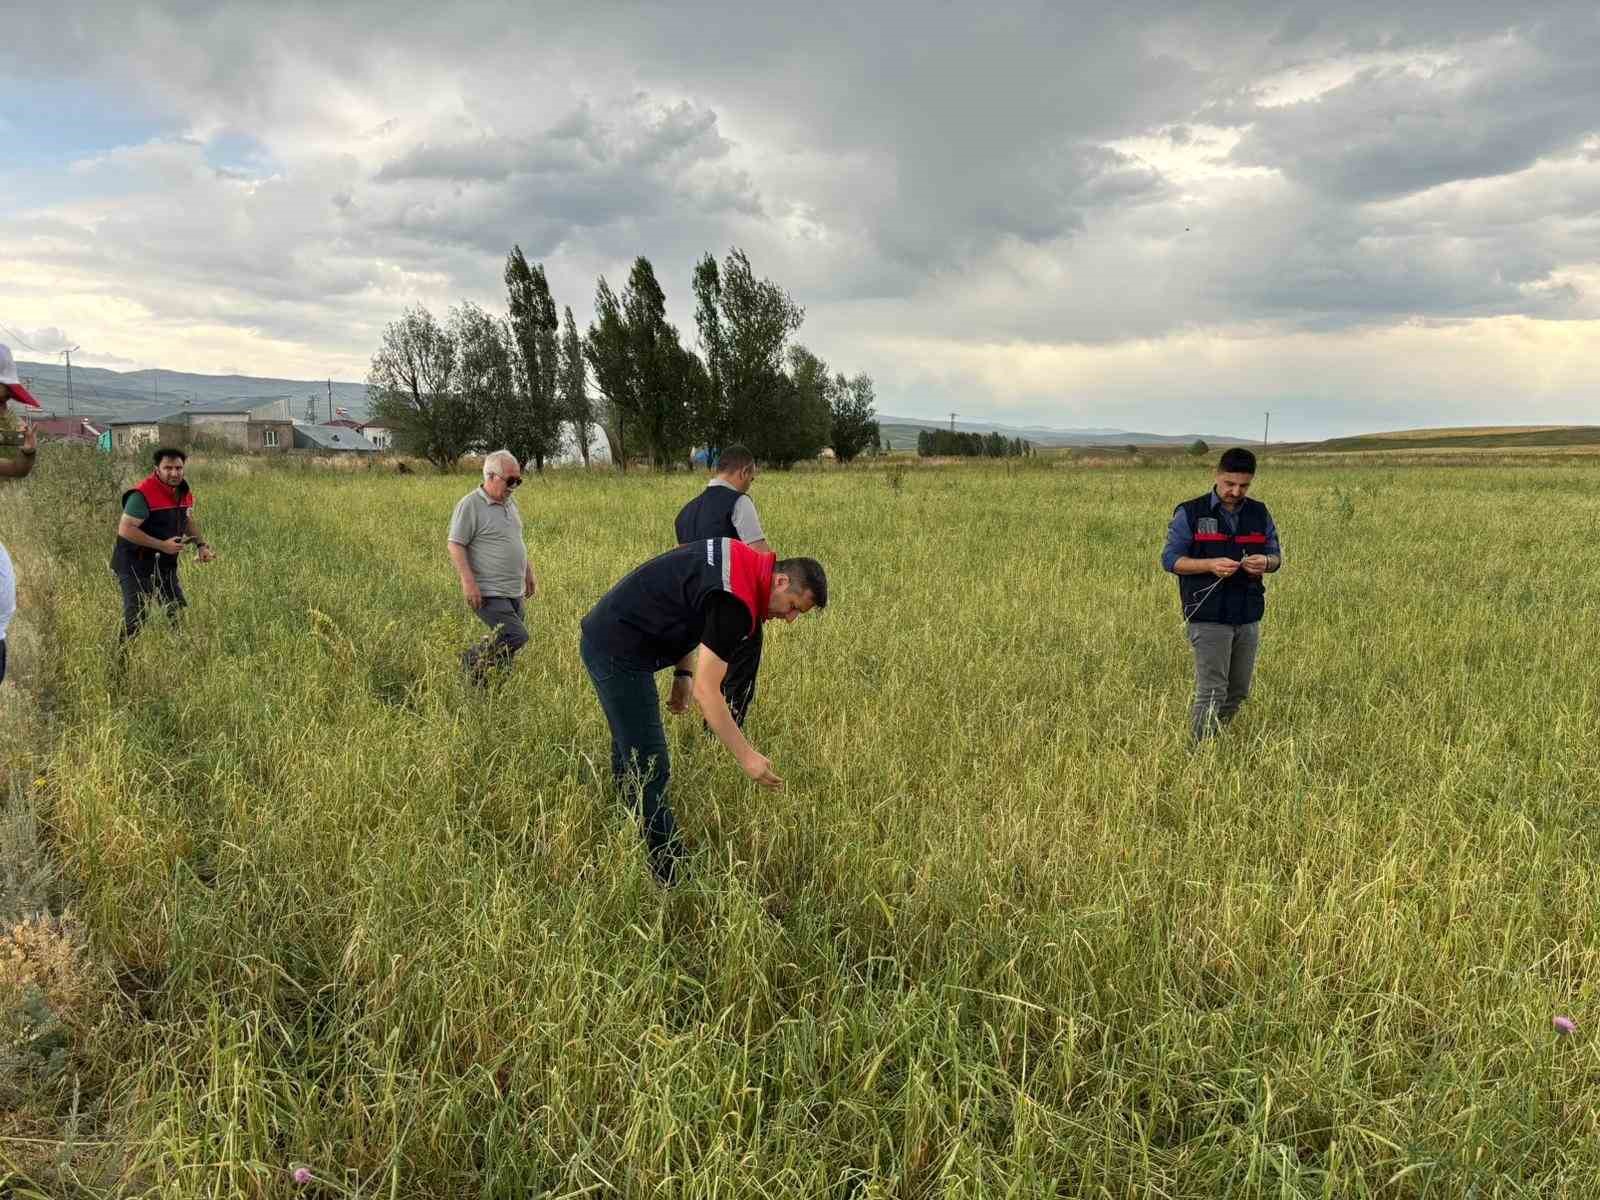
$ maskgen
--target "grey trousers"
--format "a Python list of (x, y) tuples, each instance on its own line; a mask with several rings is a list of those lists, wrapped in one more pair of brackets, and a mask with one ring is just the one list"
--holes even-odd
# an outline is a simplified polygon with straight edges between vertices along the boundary
[(1185, 631), (1194, 652), (1196, 686), (1191, 712), (1191, 730), (1196, 741), (1210, 736), (1231, 721), (1248, 697), (1260, 640), (1260, 622), (1237, 626), (1206, 622), (1190, 622)]
[(513, 657), (530, 639), (524, 621), (524, 601), (519, 597), (484, 596), (480, 607), (474, 611), (480, 620), (490, 627), (492, 635), (463, 653), (463, 663), (472, 681), (479, 686), (486, 685), (489, 669), (509, 665)]

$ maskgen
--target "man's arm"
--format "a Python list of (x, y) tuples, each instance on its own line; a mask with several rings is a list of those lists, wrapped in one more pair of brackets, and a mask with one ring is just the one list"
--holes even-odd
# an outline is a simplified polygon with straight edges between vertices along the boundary
[(450, 559), (457, 573), (467, 605), (475, 610), (482, 606), (482, 596), (468, 559), (467, 548), (476, 533), (476, 512), (471, 506), (472, 493), (457, 503), (452, 516), (447, 536), (447, 548)]
[(143, 518), (133, 518), (124, 512), (120, 518), (117, 532), (119, 536), (135, 545), (172, 555), (180, 554), (182, 547), (181, 539), (175, 537), (164, 541), (153, 538), (142, 530)]
[(1184, 553), (1193, 539), (1186, 510), (1180, 506), (1174, 512), (1167, 534), (1162, 556), (1162, 565), (1166, 571), (1179, 575), (1197, 575), (1210, 574), (1223, 577), (1233, 574), (1240, 568), (1238, 560), (1227, 558), (1193, 558)]
[(192, 505), (186, 512), (186, 531), (188, 535), (197, 545), (197, 560), (201, 562), (209, 562), (216, 558), (215, 552), (204, 539), (199, 527), (195, 519)]
[(696, 659), (696, 651), (692, 650), (674, 665), (674, 675), (668, 701), (669, 711), (680, 715), (688, 710)]
[(693, 694), (707, 725), (731, 753), (749, 778), (770, 790), (780, 790), (784, 783), (772, 770), (770, 761), (750, 744), (732, 717), (722, 693), (722, 685), (729, 664), (703, 643), (698, 649), (698, 663), (693, 682)]
[(14, 459), (0, 460), (0, 477), (21, 478), (30, 474), (35, 464), (37, 451), (36, 434), (32, 425), (23, 420), (23, 436), (18, 456)]
[(1170, 569), (1172, 573), (1179, 575), (1198, 575), (1209, 574), (1224, 577), (1234, 574), (1241, 566), (1241, 560), (1223, 557), (1202, 559), (1183, 556), (1178, 558)]
[(774, 553), (767, 541), (754, 503), (748, 495), (741, 495), (735, 504), (732, 514), (732, 521), (740, 541), (762, 553)]
[(1282, 565), (1281, 548), (1275, 524), (1268, 513), (1267, 518), (1266, 542), (1263, 554), (1248, 556), (1243, 563), (1245, 570), (1253, 576), (1277, 571)]
[(524, 589), (524, 599), (534, 598), (537, 593), (537, 580), (530, 558), (525, 562)]
[(466, 602), (474, 610), (482, 606), (482, 596), (468, 560), (466, 547), (458, 542), (450, 540), (447, 544), (449, 556), (458, 575)]

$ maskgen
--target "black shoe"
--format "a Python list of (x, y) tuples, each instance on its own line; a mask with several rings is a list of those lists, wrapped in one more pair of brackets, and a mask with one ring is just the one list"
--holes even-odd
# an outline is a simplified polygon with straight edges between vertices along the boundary
[(685, 854), (680, 845), (674, 845), (651, 851), (648, 856), (652, 873), (657, 883), (664, 889), (671, 889), (685, 882), (688, 877)]

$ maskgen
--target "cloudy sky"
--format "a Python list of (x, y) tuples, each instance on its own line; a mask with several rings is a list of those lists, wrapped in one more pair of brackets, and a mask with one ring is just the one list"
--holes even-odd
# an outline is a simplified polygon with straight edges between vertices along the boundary
[(362, 379), (383, 325), (414, 301), (443, 312), (461, 298), (504, 309), (501, 267), (513, 242), (546, 267), (558, 300), (588, 324), (597, 275), (620, 285), (635, 254), (651, 258), (687, 343), (694, 341), (689, 276), (695, 258), (737, 245), (807, 308), (801, 339), (837, 369), (873, 375), (882, 412), (1165, 431), (1258, 431), (1265, 409), (1284, 438), (1435, 424), (1600, 421), (1600, 8), (1592, 4), (1345, 0), (1287, 3), (900, 3), (578, 5), (216, 0), (21, 0), (0, 44), (0, 320), (23, 358), (46, 358), (70, 337), (83, 364)]

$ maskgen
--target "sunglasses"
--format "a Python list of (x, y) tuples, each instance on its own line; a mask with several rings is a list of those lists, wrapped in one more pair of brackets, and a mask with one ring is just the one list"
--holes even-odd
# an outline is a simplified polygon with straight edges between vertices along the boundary
[(513, 477), (498, 473), (494, 473), (505, 482), (505, 486), (509, 489), (514, 489), (518, 487), (522, 484), (523, 480), (521, 476)]

